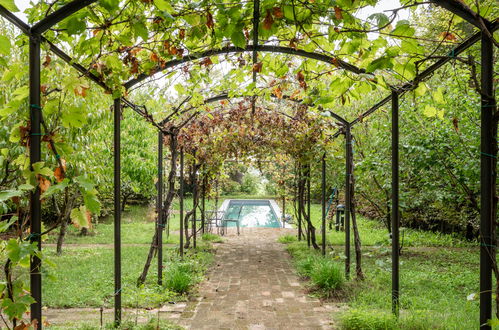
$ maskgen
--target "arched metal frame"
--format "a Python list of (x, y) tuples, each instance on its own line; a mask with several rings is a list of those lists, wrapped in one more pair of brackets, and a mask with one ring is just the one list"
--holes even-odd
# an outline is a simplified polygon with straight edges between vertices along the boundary
[[(411, 82), (396, 90), (368, 110), (362, 116), (346, 124), (346, 132), (350, 132), (351, 127), (387, 103), (392, 99), (392, 195), (397, 195), (392, 204), (392, 231), (397, 231), (392, 237), (392, 275), (396, 283), (392, 283), (392, 304), (394, 313), (398, 314), (398, 251), (394, 250), (398, 245), (399, 204), (398, 200), (398, 98), (406, 92), (415, 88), (419, 82), (427, 78), (436, 70), (475, 43), (481, 40), (481, 83), (482, 87), (481, 104), (481, 159), (480, 254), (480, 327), (484, 329), (492, 328), (486, 322), (492, 318), (492, 262), (490, 256), (495, 255), (495, 241), (491, 232), (493, 222), (496, 218), (496, 202), (493, 198), (495, 191), (496, 165), (497, 124), (493, 124), (496, 101), (494, 95), (493, 68), (493, 54), (494, 48), (491, 33), (497, 30), (499, 26), (498, 22), (491, 23), (468, 8), (458, 1), (430, 0), (434, 3), (461, 17), (481, 30), (454, 49), (449, 57), (440, 59), (421, 73)], [(99, 79), (90, 73), (82, 66), (73, 62), (69, 56), (42, 36), (44, 32), (65, 18), (98, 0), (74, 0), (49, 15), (31, 27), (20, 20), (0, 4), (0, 14), (16, 26), (30, 38), (29, 47), (29, 71), (31, 136), (30, 153), (30, 165), (41, 160), (41, 144), (40, 69), (40, 42), (48, 42), (51, 50), (62, 59), (102, 87), (109, 90)], [(115, 322), (121, 323), (121, 250), (120, 223), (121, 215), (119, 206), (120, 188), (120, 115), (122, 102), (129, 105), (134, 105), (122, 98), (114, 100), (114, 144), (115, 242)], [(42, 313), (40, 259), (34, 256), (31, 261), (30, 272), (31, 294), (36, 301), (31, 307), (31, 320), (41, 320)], [(41, 216), (40, 191), (38, 187), (31, 195), (31, 242), (36, 242), (41, 250)], [(256, 44), (247, 48), (252, 50), (254, 60), (258, 51), (273, 51), (260, 48), (273, 46), (260, 46)], [(255, 9), (253, 20), (258, 23), (258, 14)], [(230, 52), (246, 51), (233, 47)], [(127, 83), (132, 87), (136, 81), (132, 80)], [(42, 329), (42, 323), (38, 321), (38, 329)], [(273, 52), (285, 52), (277, 48)], [(349, 174), (347, 165), (347, 187)], [(213, 56), (218, 51), (212, 50)], [(293, 54), (308, 57), (303, 54)], [(347, 152), (349, 142), (347, 138)]]

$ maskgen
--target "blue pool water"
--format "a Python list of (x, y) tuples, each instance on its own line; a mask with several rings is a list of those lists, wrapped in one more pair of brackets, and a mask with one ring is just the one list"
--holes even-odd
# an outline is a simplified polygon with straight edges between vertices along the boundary
[[(225, 219), (239, 219), (241, 227), (264, 227), (279, 228), (281, 227), (281, 223), (278, 218), (271, 205), (269, 200), (230, 200), (229, 204), (225, 211)], [(227, 226), (231, 227), (236, 226), (235, 222), (228, 222)]]

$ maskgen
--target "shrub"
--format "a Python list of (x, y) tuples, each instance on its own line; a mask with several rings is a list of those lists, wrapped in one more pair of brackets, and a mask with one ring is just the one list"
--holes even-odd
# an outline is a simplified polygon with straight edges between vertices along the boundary
[(379, 311), (369, 311), (353, 309), (347, 312), (342, 316), (341, 321), (341, 325), (343, 329), (348, 330), (394, 330), (399, 328), (397, 324), (396, 318), (390, 313)]
[(313, 284), (319, 288), (329, 291), (337, 289), (342, 286), (344, 279), (342, 269), (337, 263), (330, 259), (322, 257), (318, 258), (315, 258), (315, 263), (313, 260), (312, 263), (310, 273), (310, 278)]
[(167, 271), (165, 275), (165, 286), (170, 290), (182, 294), (186, 293), (190, 288), (193, 282), (192, 269), (191, 265), (185, 263), (183, 264), (179, 264), (174, 266)]
[(279, 237), (278, 240), (279, 243), (288, 244), (297, 241), (297, 237), (296, 236), (287, 234)]

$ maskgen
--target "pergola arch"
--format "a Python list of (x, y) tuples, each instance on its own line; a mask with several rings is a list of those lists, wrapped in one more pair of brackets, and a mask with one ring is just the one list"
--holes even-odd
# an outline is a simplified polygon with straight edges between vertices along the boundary
[[(494, 42), (491, 33), (499, 28), (497, 20), (493, 23), (471, 10), (459, 1), (431, 0), (434, 4), (441, 6), (477, 27), (480, 31), (456, 47), (448, 57), (439, 60), (422, 72), (412, 81), (392, 91), (390, 95), (381, 100), (363, 114), (362, 118), (371, 114), (382, 106), (392, 101), (392, 176), (393, 184), (392, 188), (393, 202), (392, 222), (398, 227), (398, 97), (412, 89), (421, 81), (429, 77), (434, 71), (477, 42), (481, 41), (482, 66), (481, 79), (483, 91), (481, 113), (481, 201), (481, 235), (480, 324), (485, 328), (491, 328), (486, 323), (491, 317), (492, 264), (490, 259), (494, 242), (491, 236), (491, 224), (496, 218), (493, 198), (495, 186), (494, 182), (496, 165), (495, 157), (490, 157), (495, 153), (497, 126), (493, 125), (494, 118), (492, 109), (496, 109), (493, 80), (493, 58)], [(101, 80), (72, 59), (56, 46), (43, 37), (43, 33), (64, 19), (98, 0), (74, 0), (53, 12), (32, 26), (25, 24), (0, 5), (0, 14), (19, 28), (30, 37), (30, 101), (31, 127), (30, 164), (41, 161), (40, 92), (40, 42), (47, 41), (52, 51), (81, 73), (95, 82), (105, 89), (110, 90)], [(134, 106), (124, 98), (120, 97), (114, 100), (114, 143), (115, 153), (114, 158), (115, 174), (114, 178), (115, 188), (115, 321), (121, 321), (121, 281), (120, 206), (119, 174), (120, 162), (120, 111), (123, 103)], [(166, 63), (173, 66), (208, 56), (252, 51), (254, 56), (257, 51), (291, 54), (330, 63), (348, 71), (358, 74), (367, 73), (363, 70), (331, 56), (282, 46), (260, 45), (256, 43), (245, 48), (225, 47), (187, 56)], [(32, 305), (31, 318), (41, 320), (41, 285), (40, 260), (35, 256), (32, 260), (30, 273), (31, 293), (37, 302)], [(39, 235), (41, 231), (40, 192), (38, 188), (31, 194), (31, 242), (42, 243)], [(393, 264), (393, 292), (394, 312), (398, 312), (398, 231), (393, 236), (393, 254), (397, 259)], [(149, 74), (142, 73), (135, 78), (127, 81), (123, 86), (127, 89), (165, 68), (157, 67)], [(362, 119), (358, 118), (351, 122), (345, 121), (345, 135), (350, 136), (350, 128)], [(43, 324), (37, 323), (40, 329)]]
[[(208, 104), (213, 103), (219, 101), (228, 100), (236, 98), (244, 98), (252, 96), (238, 95), (234, 95), (232, 96), (227, 93), (223, 93), (218, 95), (206, 98), (203, 102), (203, 104)], [(309, 106), (316, 106), (313, 104), (304, 104), (303, 101), (305, 100), (296, 99), (292, 98), (288, 95), (284, 95), (280, 98), (273, 94), (270, 94), (271, 98), (278, 100), (281, 100), (298, 104)], [(348, 121), (342, 117), (331, 110), (326, 111), (334, 118), (340, 121), (343, 126)], [(166, 116), (159, 124), (164, 125), (169, 117), (170, 116)], [(189, 111), (195, 109), (196, 107), (192, 106), (184, 111)], [(321, 110), (322, 108), (320, 105), (319, 107)]]
[(152, 69), (150, 74), (143, 73), (123, 84), (126, 89), (128, 89), (157, 73), (169, 68), (206, 57), (217, 55), (222, 55), (231, 53), (254, 52), (252, 51), (261, 52), (278, 53), (294, 55), (300, 57), (312, 59), (324, 62), (346, 70), (356, 74), (361, 74), (366, 73), (366, 69), (359, 68), (351, 64), (332, 56), (315, 52), (309, 52), (304, 50), (281, 46), (265, 45), (249, 45), (244, 48), (229, 46), (218, 49), (213, 49), (197, 54), (187, 55), (179, 59), (169, 61), (163, 65), (159, 65)]

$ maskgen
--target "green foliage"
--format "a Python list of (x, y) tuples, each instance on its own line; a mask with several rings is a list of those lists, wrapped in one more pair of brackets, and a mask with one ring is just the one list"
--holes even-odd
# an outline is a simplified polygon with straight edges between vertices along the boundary
[(288, 234), (281, 236), (278, 238), (278, 240), (279, 243), (288, 244), (297, 241), (297, 237), (295, 235), (291, 235)]
[(202, 240), (215, 243), (220, 243), (224, 242), (223, 238), (220, 236), (216, 234), (210, 233), (204, 233), (202, 236)]
[(176, 265), (167, 269), (165, 273), (165, 285), (168, 289), (177, 293), (182, 294), (187, 293), (192, 285), (193, 281), (190, 267), (187, 265)]
[(338, 262), (325, 257), (318, 258), (316, 263), (312, 265), (310, 272), (310, 279), (313, 284), (319, 288), (328, 292), (339, 289), (343, 285), (344, 279), (344, 274), (342, 270), (342, 265)]
[(382, 311), (369, 311), (363, 310), (351, 309), (342, 316), (341, 323), (342, 328), (346, 330), (394, 330), (399, 329), (397, 324), (397, 320), (393, 314)]
[(329, 297), (335, 290), (342, 288), (344, 281), (344, 275), (341, 264), (337, 260), (333, 260), (331, 256), (322, 256), (308, 248), (305, 242), (287, 242), (286, 249), (293, 257), (295, 267), (299, 275), (310, 280), (312, 286), (322, 294)]

